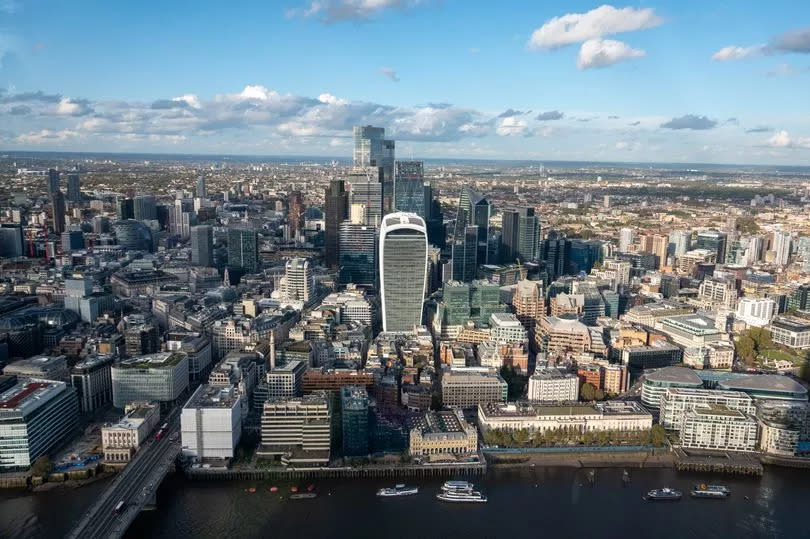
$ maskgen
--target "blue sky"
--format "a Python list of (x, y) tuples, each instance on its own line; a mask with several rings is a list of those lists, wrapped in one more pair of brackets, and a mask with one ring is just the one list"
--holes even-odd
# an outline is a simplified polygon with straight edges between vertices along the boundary
[(197, 152), (216, 153), (349, 155), (351, 124), (370, 123), (386, 127), (403, 156), (652, 161), (810, 164), (810, 5), (802, 1), (711, 3), (692, 1), (600, 5), (594, 2), (479, 1), (443, 0), (288, 0), (244, 5), (220, 2), (109, 2), (0, 0), (0, 149)]

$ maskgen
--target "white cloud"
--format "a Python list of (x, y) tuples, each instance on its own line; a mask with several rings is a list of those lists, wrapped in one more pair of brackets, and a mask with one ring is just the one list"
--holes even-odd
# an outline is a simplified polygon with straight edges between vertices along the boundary
[(663, 23), (663, 19), (655, 14), (652, 8), (637, 9), (630, 7), (618, 9), (610, 5), (603, 5), (585, 13), (574, 13), (552, 18), (532, 33), (528, 46), (533, 49), (551, 49), (602, 37), (606, 35), (635, 31), (655, 27)]
[(387, 67), (383, 67), (379, 69), (379, 70), (382, 75), (394, 82), (399, 82), (400, 80), (396, 72), (393, 68)]
[(599, 68), (609, 66), (621, 61), (646, 56), (646, 52), (640, 49), (635, 49), (620, 41), (612, 40), (591, 39), (582, 43), (577, 60), (577, 65), (579, 69)]
[(390, 8), (410, 8), (425, 3), (424, 0), (313, 0), (304, 7), (287, 10), (285, 14), (289, 18), (309, 18), (316, 17), (326, 24), (348, 20), (363, 21), (371, 19), (383, 11)]
[(59, 102), (56, 109), (56, 114), (63, 116), (80, 116), (88, 114), (92, 112), (92, 109), (85, 100), (75, 100), (70, 98), (64, 97)]
[(348, 101), (344, 99), (334, 96), (328, 93), (324, 93), (319, 95), (318, 100), (322, 103), (332, 105), (347, 105)]
[(517, 116), (511, 116), (507, 117), (504, 117), (496, 129), (496, 133), (501, 136), (522, 135), (525, 133), (528, 126), (526, 121)]
[(751, 47), (727, 46), (722, 48), (712, 55), (712, 59), (716, 61), (724, 61), (737, 60), (762, 55), (767, 48), (763, 45), (749, 46)]
[(787, 130), (779, 130), (767, 140), (765, 145), (776, 148), (793, 148), (810, 149), (810, 137), (792, 138)]
[(16, 137), (15, 141), (25, 144), (38, 144), (58, 142), (79, 136), (77, 132), (69, 129), (59, 130), (54, 130), (44, 129), (37, 132), (33, 132), (22, 134)]
[(199, 109), (201, 106), (198, 96), (194, 94), (184, 94), (184, 95), (173, 98), (172, 101), (177, 102), (181, 102), (185, 103), (195, 109)]

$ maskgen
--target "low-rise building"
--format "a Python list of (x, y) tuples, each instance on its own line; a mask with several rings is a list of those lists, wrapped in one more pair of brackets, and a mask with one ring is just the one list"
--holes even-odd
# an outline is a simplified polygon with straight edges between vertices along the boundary
[(757, 402), (757, 412), (756, 412), (760, 435), (759, 448), (762, 452), (783, 456), (793, 456), (797, 454), (800, 442), (806, 442), (810, 440), (810, 404), (807, 402), (766, 400)]
[(752, 451), (756, 449), (757, 443), (757, 421), (738, 410), (729, 408), (721, 404), (699, 404), (688, 410), (684, 415), (683, 422), (680, 432), (680, 441), (682, 446), (688, 448), (727, 451)]
[(753, 415), (755, 411), (754, 403), (751, 397), (745, 393), (737, 391), (728, 391), (705, 389), (671, 387), (666, 389), (661, 396), (660, 417), (660, 422), (663, 427), (670, 430), (680, 430), (683, 424), (685, 416), (688, 412), (697, 406), (710, 405), (721, 405), (733, 410), (738, 410), (747, 415)]
[(663, 318), (659, 320), (655, 323), (655, 328), (668, 336), (672, 341), (681, 346), (686, 347), (702, 346), (714, 342), (726, 339), (726, 334), (717, 329), (714, 320), (705, 316), (694, 314), (680, 315)]
[(331, 415), (328, 396), (324, 391), (305, 396), (290, 398), (271, 398), (264, 405), (261, 423), (261, 446), (258, 451), (259, 456), (278, 458), (283, 465), (308, 466), (325, 465), (329, 463), (331, 440)]
[(484, 372), (472, 370), (463, 370), (459, 369), (450, 372), (444, 373), (441, 380), (442, 398), (445, 406), (455, 408), (473, 408), (480, 404), (492, 402), (503, 402), (507, 400), (508, 386), (504, 379), (496, 372)]
[(143, 403), (127, 404), (124, 417), (116, 423), (102, 427), (101, 431), (104, 460), (109, 463), (126, 463), (130, 461), (141, 445), (158, 424), (160, 419), (160, 412), (158, 404)]
[(199, 386), (184, 406), (181, 413), (181, 435), (183, 455), (197, 460), (216, 459), (232, 459), (241, 436), (242, 426), (242, 406), (241, 401), (244, 397), (234, 386), (221, 387), (204, 384)]
[(465, 421), (462, 411), (432, 411), (425, 414), (410, 431), (409, 453), (413, 456), (447, 455), (451, 454), (461, 456), (477, 453), (477, 433), (475, 428)]
[(23, 378), (32, 378), (65, 382), (69, 381), (69, 373), (65, 355), (58, 356), (40, 356), (31, 358), (23, 359), (10, 363), (4, 367), (3, 373), (7, 375), (13, 375)]
[(584, 352), (589, 350), (591, 343), (591, 335), (588, 327), (574, 317), (568, 318), (564, 317), (544, 316), (541, 320), (537, 330), (536, 342), (549, 352)]
[(562, 371), (556, 368), (537, 368), (534, 373), (529, 379), (528, 386), (528, 398), (531, 401), (556, 402), (577, 401), (579, 394), (579, 380), (576, 374)]
[(666, 367), (644, 375), (644, 379), (642, 385), (641, 400), (643, 404), (649, 408), (659, 410), (661, 403), (661, 398), (666, 391), (671, 388), (691, 388), (698, 389), (703, 388), (703, 380), (691, 369), (680, 367)]
[(38, 457), (47, 453), (62, 443), (73, 434), (77, 426), (79, 406), (75, 390), (64, 382), (45, 380), (26, 379), (18, 382), (0, 393), (0, 471), (23, 470), (29, 468)]
[(771, 333), (771, 337), (774, 343), (786, 346), (791, 348), (802, 349), (810, 348), (810, 322), (796, 317), (788, 316), (781, 316), (774, 319), (769, 326)]
[(534, 432), (555, 431), (561, 429), (569, 429), (573, 432), (580, 433), (606, 431), (628, 432), (649, 430), (652, 426), (652, 415), (643, 407), (632, 401), (607, 401), (602, 403), (574, 405), (561, 405), (553, 406), (522, 402), (498, 403), (483, 404), (478, 406), (478, 422), (481, 430), (495, 429), (513, 431), (524, 429)]
[(347, 386), (363, 386), (368, 390), (372, 390), (374, 386), (374, 376), (372, 372), (363, 370), (347, 369), (331, 369), (323, 368), (321, 369), (308, 369), (303, 373), (301, 381), (301, 391), (306, 394), (324, 390), (329, 391), (338, 391)]
[(293, 397), (301, 394), (301, 388), (303, 376), (307, 370), (307, 364), (299, 360), (290, 360), (271, 369), (267, 373), (266, 377), (267, 393), (269, 398), (278, 397)]

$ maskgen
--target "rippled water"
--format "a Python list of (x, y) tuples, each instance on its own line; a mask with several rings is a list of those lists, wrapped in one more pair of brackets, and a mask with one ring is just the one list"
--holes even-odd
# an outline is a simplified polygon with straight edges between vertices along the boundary
[[(189, 482), (178, 476), (166, 479), (158, 494), (158, 510), (139, 515), (128, 534), (129, 538), (286, 537), (420, 538), (441, 537), (619, 537), (694, 538), (810, 537), (807, 513), (810, 509), (810, 472), (769, 468), (762, 479), (681, 474), (671, 470), (630, 470), (632, 481), (627, 487), (621, 483), (621, 470), (597, 470), (595, 486), (589, 486), (585, 470), (553, 468), (492, 471), (484, 478), (472, 479), (490, 498), (487, 504), (452, 505), (438, 502), (434, 497), (442, 481), (436, 480), (406, 481), (423, 487), (417, 496), (383, 499), (375, 497), (376, 488), (390, 486), (391, 480), (317, 481), (318, 499), (290, 501), (268, 491), (271, 484), (259, 481), (233, 482)], [(61, 537), (102, 486), (93, 485), (79, 490), (29, 495), (16, 499), (0, 496), (0, 537)], [(734, 492), (727, 500), (685, 498), (679, 502), (644, 502), (640, 496), (651, 488), (670, 486), (686, 491), (699, 481), (727, 484)], [(284, 495), (291, 484), (277, 483)], [(256, 493), (245, 492), (250, 487), (256, 487)]]

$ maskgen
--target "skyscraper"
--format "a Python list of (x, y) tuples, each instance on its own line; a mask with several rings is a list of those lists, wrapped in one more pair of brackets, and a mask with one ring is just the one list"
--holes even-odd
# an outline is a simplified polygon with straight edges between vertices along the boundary
[(340, 283), (344, 285), (350, 283), (372, 287), (376, 287), (376, 260), (377, 238), (376, 228), (365, 224), (353, 223), (347, 220), (340, 224), (339, 245), (339, 263), (340, 271), (339, 275)]
[(299, 191), (292, 191), (288, 198), (288, 220), (290, 228), (290, 235), (293, 239), (304, 229), (304, 219), (305, 211), (302, 193)]
[(68, 175), (68, 184), (67, 199), (73, 202), (77, 202), (81, 200), (80, 178), (79, 174), (73, 173)]
[(204, 199), (206, 198), (207, 194), (206, 184), (204, 176), (200, 176), (197, 181), (196, 190), (196, 194), (197, 198)]
[(621, 228), (619, 238), (619, 252), (629, 252), (629, 246), (633, 244), (635, 237), (635, 233), (634, 229), (630, 228)]
[(395, 161), (394, 190), (395, 210), (398, 211), (415, 213), (424, 219), (427, 219), (430, 201), (429, 196), (430, 190), (425, 188), (424, 181), (424, 161)]
[(415, 214), (398, 212), (387, 215), (383, 220), (380, 232), (379, 247), (380, 271), (380, 284), (383, 325), (383, 330), (387, 332), (407, 332), (412, 330), (414, 326), (421, 325), (424, 297), (427, 281), (427, 254), (428, 250), (425, 221)]
[(65, 231), (65, 201), (64, 196), (61, 191), (57, 190), (51, 195), (52, 215), (52, 228), (55, 233), (60, 234)]
[(139, 220), (152, 220), (157, 219), (157, 213), (156, 200), (153, 195), (143, 195), (135, 197), (133, 204), (134, 219)]
[(528, 207), (515, 210), (507, 210), (503, 211), (502, 256), (502, 262), (513, 262), (517, 259), (524, 261), (537, 259), (539, 255), (540, 239), (540, 231), (539, 220), (535, 214), (534, 208)]
[(671, 232), (669, 235), (668, 255), (678, 257), (684, 254), (691, 249), (691, 232), (687, 231), (676, 231)]
[(395, 152), (395, 142), (384, 138), (385, 132), (384, 128), (369, 126), (355, 126), (353, 130), (354, 142), (353, 163), (355, 167), (377, 167), (381, 169), (380, 180), (383, 185), (383, 212), (386, 213), (392, 210), (393, 202), (393, 184)]
[(49, 197), (52, 197), (55, 192), (60, 191), (60, 172), (54, 169), (49, 169), (48, 173), (47, 186), (47, 193)]
[(355, 167), (347, 178), (350, 185), (350, 198), (351, 204), (360, 204), (364, 205), (365, 224), (376, 227), (378, 227), (384, 214), (384, 208), (382, 174), (382, 168), (372, 167)]
[(325, 236), (324, 241), (325, 261), (327, 266), (331, 268), (336, 268), (339, 263), (339, 229), (340, 225), (348, 216), (349, 194), (345, 189), (344, 180), (332, 180), (329, 187), (325, 190)]
[(61, 234), (61, 244), (63, 253), (68, 253), (74, 250), (84, 249), (84, 238), (81, 230), (72, 230), (70, 231), (66, 231)]
[(478, 241), (478, 233), (479, 227), (475, 225), (470, 225), (464, 228), (464, 235), (459, 239), (454, 240), (452, 246), (451, 255), (452, 279), (463, 282), (468, 282), (475, 279), (477, 271)]
[(195, 266), (212, 267), (214, 263), (213, 256), (213, 230), (211, 226), (202, 225), (200, 226), (195, 226), (191, 228), (191, 263)]
[(772, 238), (771, 250), (774, 254), (773, 262), (777, 265), (785, 265), (789, 263), (790, 259), (792, 237), (789, 232), (775, 231)]
[(23, 257), (23, 234), (22, 227), (18, 225), (6, 224), (0, 225), (0, 257), (5, 258)]
[(478, 251), (476, 264), (487, 264), (491, 262), (488, 258), (488, 239), (490, 231), (489, 221), (493, 214), (494, 210), (488, 199), (469, 187), (464, 186), (460, 194), (455, 228), (454, 241), (462, 241), (462, 235), (467, 233), (466, 229), (467, 225), (478, 225)]
[(259, 269), (258, 250), (258, 235), (256, 231), (244, 228), (228, 228), (228, 266), (245, 270), (248, 273), (254, 273)]
[(179, 236), (184, 239), (190, 238), (190, 227), (196, 224), (196, 214), (193, 213), (190, 202), (180, 199), (175, 199), (173, 208), (170, 214), (170, 229), (171, 233)]
[(134, 203), (133, 199), (129, 198), (119, 198), (117, 201), (117, 210), (118, 220), (135, 219), (134, 210)]
[(314, 276), (312, 267), (307, 258), (293, 258), (286, 261), (285, 272), (284, 293), (287, 299), (291, 301), (301, 301), (306, 303), (314, 298)]
[(369, 445), (370, 432), (369, 423), (369, 399), (366, 389), (362, 386), (343, 386), (341, 390), (342, 416), (342, 435), (343, 455), (349, 457), (367, 456), (370, 452)]
[(716, 258), (718, 264), (724, 263), (725, 259), (727, 239), (727, 235), (725, 232), (710, 230), (697, 233), (696, 248), (701, 249), (707, 249), (716, 253), (717, 257)]

